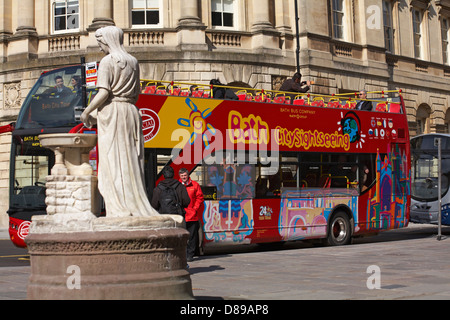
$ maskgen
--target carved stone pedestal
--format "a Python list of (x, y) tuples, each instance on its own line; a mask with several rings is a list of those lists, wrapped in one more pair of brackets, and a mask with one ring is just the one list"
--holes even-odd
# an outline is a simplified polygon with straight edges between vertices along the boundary
[(183, 227), (182, 217), (176, 216), (165, 216), (142, 218), (98, 218), (90, 220), (84, 226), (85, 231), (79, 232), (70, 231), (65, 233), (61, 221), (54, 222), (57, 216), (40, 216), (34, 218), (30, 233), (26, 239), (31, 259), (31, 274), (28, 285), (28, 299), (62, 299), (66, 300), (85, 299), (92, 300), (117, 299), (124, 300), (193, 299), (192, 287), (189, 273), (186, 269), (186, 247), (188, 233)]
[(28, 285), (28, 299), (57, 299), (72, 300), (77, 299), (104, 300), (183, 299), (193, 299), (190, 276), (186, 268), (186, 249), (189, 233), (185, 230), (184, 219), (180, 216), (162, 215), (147, 217), (125, 217), (121, 218), (107, 217), (96, 218), (100, 212), (100, 200), (97, 188), (97, 177), (92, 175), (92, 169), (88, 163), (88, 153), (96, 145), (97, 137), (93, 135), (81, 134), (52, 134), (40, 136), (41, 144), (55, 151), (55, 164), (52, 170), (52, 175), (47, 177), (47, 216), (33, 216), (26, 242), (30, 254), (31, 262), (31, 274)]

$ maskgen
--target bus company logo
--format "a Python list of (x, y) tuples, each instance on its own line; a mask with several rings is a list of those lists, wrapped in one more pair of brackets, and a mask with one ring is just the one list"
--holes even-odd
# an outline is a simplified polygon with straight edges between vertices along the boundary
[(189, 141), (190, 145), (194, 145), (197, 139), (202, 140), (204, 145), (206, 149), (210, 149), (210, 142), (208, 138), (208, 134), (215, 136), (217, 131), (212, 124), (208, 123), (206, 119), (211, 116), (212, 112), (210, 108), (205, 109), (207, 110), (202, 111), (197, 107), (191, 99), (187, 98), (185, 101), (186, 104), (191, 111), (188, 118), (180, 118), (177, 120), (177, 124), (182, 127), (189, 128), (194, 131), (190, 135)]
[(31, 222), (29, 221), (25, 221), (21, 223), (18, 228), (17, 234), (20, 239), (24, 240), (25, 238), (29, 233), (29, 229)]
[(256, 144), (257, 145), (261, 144), (268, 145), (270, 140), (270, 131), (269, 126), (267, 122), (263, 121), (261, 117), (251, 114), (247, 117), (242, 116), (239, 112), (235, 111), (230, 111), (228, 118), (229, 128), (232, 128), (228, 132), (230, 136), (230, 140), (234, 143)]
[(273, 212), (273, 209), (271, 207), (267, 206), (260, 206), (259, 219), (262, 220), (271, 220)]
[(157, 114), (153, 110), (149, 109), (140, 109), (140, 111), (142, 118), (142, 126), (144, 138), (144, 141), (147, 142), (151, 141), (158, 133), (160, 128), (160, 120)]
[(341, 113), (341, 121), (337, 123), (340, 125), (339, 131), (343, 130), (342, 131), (344, 135), (348, 135), (350, 139), (350, 143), (356, 143), (356, 147), (362, 149), (363, 145), (365, 142), (366, 135), (362, 134), (361, 123), (360, 119), (355, 112), (351, 111), (345, 114)]
[(359, 118), (358, 117), (355, 112), (348, 112), (342, 119), (340, 123), (341, 127), (342, 125), (342, 130), (344, 134), (348, 134), (350, 138), (350, 143), (354, 143), (360, 140), (360, 127), (361, 127)]

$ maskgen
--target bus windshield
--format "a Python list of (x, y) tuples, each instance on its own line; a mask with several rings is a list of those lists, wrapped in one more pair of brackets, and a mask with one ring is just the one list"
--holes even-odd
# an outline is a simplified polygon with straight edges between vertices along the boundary
[(16, 125), (16, 129), (52, 128), (59, 127), (72, 127), (79, 123), (79, 118), (82, 111), (81, 72), (81, 66), (73, 66), (44, 73), (43, 73), (31, 90), (26, 99), (20, 112)]
[[(411, 141), (412, 149), (412, 167), (413, 171), (412, 184), (412, 196), (415, 200), (422, 201), (433, 201), (438, 199), (438, 150), (434, 143), (435, 138), (439, 136), (429, 135), (415, 138)], [(450, 168), (449, 162), (445, 160), (450, 159), (450, 138), (440, 136), (438, 137), (442, 138), (442, 160), (441, 191), (443, 196), (447, 193), (449, 188)]]
[(35, 214), (39, 214), (39, 210), (45, 213), (45, 196), (46, 190), (45, 186), (46, 178), (50, 173), (50, 169), (54, 162), (54, 156), (52, 151), (41, 147), (37, 136), (30, 135), (22, 138), (24, 139), (13, 139), (12, 148), (12, 153), (11, 158), (13, 162), (10, 166), (13, 168), (11, 178), (11, 193), (9, 214), (18, 213), (25, 214), (31, 210)]

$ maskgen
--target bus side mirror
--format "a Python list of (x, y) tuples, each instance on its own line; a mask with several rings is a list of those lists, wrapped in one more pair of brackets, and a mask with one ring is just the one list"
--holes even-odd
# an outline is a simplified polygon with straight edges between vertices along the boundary
[(440, 142), (441, 138), (435, 138), (434, 141), (434, 145), (435, 147), (439, 147)]

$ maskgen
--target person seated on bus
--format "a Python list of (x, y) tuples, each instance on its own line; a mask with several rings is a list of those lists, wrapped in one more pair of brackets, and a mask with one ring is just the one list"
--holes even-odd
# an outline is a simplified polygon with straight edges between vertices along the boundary
[(280, 196), (281, 192), (280, 193), (281, 187), (281, 178), (279, 173), (277, 173), (275, 174), (270, 176), (269, 179), (269, 186), (268, 191), (266, 195), (269, 196)]
[[(228, 88), (218, 87), (213, 87), (213, 98), (218, 99), (237, 100), (239, 100), (238, 96), (234, 93), (234, 91)], [(213, 79), (210, 81), (210, 85), (217, 86), (223, 86), (223, 84), (217, 79)]]
[(76, 75), (72, 77), (71, 82), (72, 88), (73, 86), (72, 92), (77, 94), (81, 94), (82, 88), (82, 83), (80, 76)]
[(349, 184), (348, 188), (353, 189), (358, 189), (359, 187), (359, 185), (358, 178), (361, 177), (358, 172), (358, 167), (356, 164), (351, 166), (351, 171), (347, 173), (348, 184)]
[(59, 95), (63, 95), (72, 94), (72, 90), (64, 85), (64, 81), (62, 77), (63, 76), (56, 76), (55, 78), (55, 82), (56, 86), (53, 88), (52, 88), (50, 93), (52, 94)]
[(280, 91), (290, 92), (297, 93), (305, 93), (309, 91), (311, 85), (311, 81), (305, 81), (301, 82), (301, 77), (302, 77), (301, 73), (296, 72), (291, 79), (287, 79), (282, 85), (279, 90)]
[(190, 88), (190, 96), (194, 96), (194, 93), (198, 91), (199, 89), (197, 85), (191, 85)]
[(366, 101), (367, 97), (367, 93), (366, 90), (361, 90), (358, 95), (359, 97), (359, 99), (363, 99), (364, 100), (360, 100), (356, 105), (355, 109), (357, 110), (361, 110), (372, 111), (373, 106), (371, 101)]
[(361, 192), (363, 192), (368, 189), (368, 188), (370, 185), (372, 180), (370, 179), (369, 178), (369, 174), (370, 172), (367, 166), (365, 165), (364, 165), (361, 171)]

